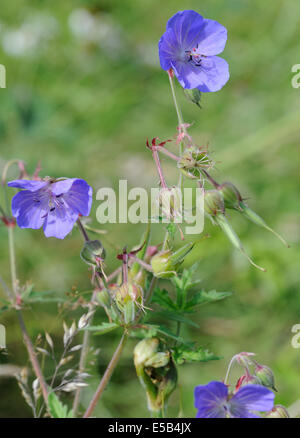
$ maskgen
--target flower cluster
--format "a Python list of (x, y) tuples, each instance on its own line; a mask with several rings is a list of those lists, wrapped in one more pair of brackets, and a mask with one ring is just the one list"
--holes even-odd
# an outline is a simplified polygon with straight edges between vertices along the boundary
[[(127, 336), (142, 338), (134, 349), (133, 356), (137, 375), (146, 393), (149, 409), (154, 415), (163, 416), (169, 398), (177, 386), (178, 375), (177, 366), (185, 362), (204, 362), (217, 358), (213, 353), (182, 338), (181, 323), (195, 324), (190, 319), (190, 314), (197, 311), (198, 306), (226, 298), (230, 292), (195, 290), (200, 280), (193, 279), (194, 267), (182, 268), (182, 264), (195, 246), (195, 242), (186, 242), (178, 247), (175, 243), (176, 221), (182, 215), (177, 209), (180, 199), (177, 191), (184, 188), (184, 178), (195, 180), (204, 194), (204, 209), (207, 216), (225, 232), (233, 245), (249, 258), (227, 219), (227, 209), (237, 211), (256, 224), (272, 231), (260, 217), (248, 207), (237, 188), (231, 183), (218, 184), (209, 173), (214, 164), (206, 148), (198, 147), (186, 130), (191, 126), (183, 121), (174, 90), (174, 75), (186, 90), (190, 100), (199, 106), (201, 92), (214, 92), (220, 90), (229, 79), (228, 63), (218, 56), (224, 49), (227, 39), (227, 29), (218, 22), (204, 18), (193, 10), (179, 11), (168, 21), (166, 30), (159, 42), (159, 56), (162, 69), (168, 72), (178, 120), (176, 143), (179, 147), (179, 157), (168, 150), (165, 145), (172, 140), (158, 142), (158, 136), (145, 143), (152, 154), (158, 172), (161, 188), (158, 201), (162, 211), (162, 218), (170, 219), (162, 244), (152, 245), (149, 223), (138, 247), (127, 251), (126, 245), (117, 257), (121, 266), (109, 275), (104, 272), (105, 250), (100, 240), (90, 240), (86, 227), (78, 217), (90, 215), (92, 200), (92, 188), (85, 180), (77, 178), (39, 178), (39, 167), (31, 180), (20, 162), (20, 178), (9, 182), (7, 186), (21, 190), (12, 198), (11, 214), (0, 207), (0, 219), (10, 230), (10, 251), (13, 251), (12, 230), (15, 220), (20, 228), (43, 229), (45, 236), (63, 239), (70, 233), (76, 222), (84, 238), (84, 243), (80, 256), (92, 272), (91, 284), (93, 289), (89, 300), (75, 303), (88, 308), (88, 312), (69, 327), (64, 323), (64, 350), (62, 358), (57, 362), (54, 353), (54, 344), (50, 335), (46, 332), (45, 339), (51, 351), (37, 347), (37, 351), (53, 359), (56, 367), (50, 384), (44, 377), (21, 316), (21, 306), (30, 298), (32, 290), (20, 287), (12, 252), (10, 257), (12, 274), (13, 308), (18, 308), (20, 324), (37, 379), (33, 383), (34, 400), (26, 392), (25, 399), (36, 413), (39, 386), (44, 399), (44, 406), (53, 417), (59, 416), (66, 417), (75, 415), (80, 401), (80, 388), (88, 385), (83, 381), (88, 375), (83, 368), (89, 351), (89, 331), (101, 334), (117, 329), (123, 331), (122, 338), (84, 415), (85, 419), (91, 415), (119, 359)], [(242, 352), (231, 359), (224, 381), (212, 381), (205, 385), (196, 386), (194, 393), (197, 418), (236, 418), (287, 417), (288, 413), (282, 405), (274, 405), (275, 384), (273, 372), (269, 367), (257, 363), (253, 358), (254, 354)], [(160, 152), (175, 161), (179, 175), (178, 185), (170, 190), (164, 177), (159, 157)], [(55, 386), (59, 368), (73, 359), (72, 355), (66, 356), (67, 352), (80, 351), (79, 369), (71, 368), (65, 372), (60, 385)], [(152, 302), (161, 308), (157, 315), (177, 324), (174, 333), (169, 328), (151, 321)], [(72, 411), (60, 404), (57, 394), (58, 390), (76, 391)], [(227, 382), (233, 362), (243, 367), (243, 372), (233, 390)], [(100, 325), (92, 325), (93, 315), (100, 306), (108, 319)], [(80, 330), (86, 330), (82, 345), (70, 346)], [(170, 281), (170, 288), (162, 289), (157, 285), (161, 278)], [(72, 15), (71, 26), (78, 25), (78, 15)], [(213, 186), (213, 190), (203, 189), (206, 180)], [(28, 383), (20, 380), (24, 395)], [(178, 225), (181, 239), (186, 237)], [(6, 181), (6, 172), (1, 181)]]

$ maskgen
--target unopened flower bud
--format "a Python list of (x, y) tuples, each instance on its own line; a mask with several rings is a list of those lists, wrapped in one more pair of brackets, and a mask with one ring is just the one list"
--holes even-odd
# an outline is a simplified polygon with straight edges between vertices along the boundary
[(204, 208), (206, 212), (214, 217), (218, 215), (219, 214), (224, 214), (225, 210), (225, 207), (223, 198), (221, 194), (218, 190), (206, 190), (204, 194)]
[(84, 246), (80, 254), (81, 258), (89, 265), (98, 266), (105, 257), (105, 251), (100, 241), (98, 240), (92, 240), (94, 241), (89, 241), (85, 242)]
[(153, 270), (153, 274), (158, 278), (170, 278), (176, 274), (178, 269), (186, 256), (192, 249), (195, 244), (190, 242), (177, 250), (177, 251), (173, 252), (170, 250), (162, 251), (155, 255), (151, 260), (151, 265)]
[(141, 288), (135, 284), (131, 283), (125, 283), (119, 287), (116, 293), (116, 299), (122, 300), (123, 302), (130, 299), (134, 301), (136, 301), (141, 297), (142, 293)]
[(189, 101), (195, 104), (200, 108), (201, 108), (200, 101), (201, 103), (201, 93), (199, 89), (195, 88), (196, 89), (184, 89), (184, 92), (186, 96)]
[(257, 364), (255, 371), (256, 376), (260, 379), (262, 385), (269, 388), (274, 389), (272, 390), (277, 391), (275, 387), (275, 381), (273, 371), (268, 367), (264, 365), (261, 365)]
[(178, 162), (178, 167), (183, 174), (189, 178), (194, 179), (199, 179), (201, 176), (201, 169), (209, 169), (213, 164), (212, 160), (208, 157), (207, 151), (193, 146), (186, 148), (179, 161)]
[(238, 190), (233, 184), (229, 182), (224, 182), (219, 188), (219, 190), (223, 197), (224, 203), (226, 208), (235, 209), (240, 209), (239, 205), (242, 200), (242, 198)]
[(153, 271), (154, 275), (159, 278), (169, 278), (175, 275), (176, 273), (176, 269), (177, 269), (176, 265), (173, 265), (171, 259), (170, 260), (171, 253), (170, 249), (166, 251), (162, 251), (155, 255), (151, 260), (151, 264)]
[(280, 405), (275, 405), (272, 410), (268, 412), (265, 416), (265, 418), (288, 418), (290, 417), (288, 412), (286, 408), (284, 406)]
[(136, 305), (142, 308), (143, 306), (143, 295), (141, 287), (135, 284), (131, 283), (123, 283), (120, 287), (116, 289), (115, 296), (115, 302), (118, 308), (123, 314), (125, 323), (127, 324), (133, 321), (135, 317), (135, 311)]

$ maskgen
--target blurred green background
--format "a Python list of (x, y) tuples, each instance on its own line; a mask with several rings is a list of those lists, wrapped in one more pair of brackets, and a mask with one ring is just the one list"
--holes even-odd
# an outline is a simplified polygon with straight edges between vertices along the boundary
[[(300, 351), (291, 347), (292, 325), (300, 323), (299, 270), (300, 213), (298, 208), (299, 190), (300, 91), (291, 87), (292, 65), (299, 63), (300, 4), (291, 0), (237, 0), (169, 1), (149, 0), (29, 1), (14, 0), (1, 5), (0, 22), (0, 63), (7, 67), (7, 88), (0, 90), (0, 170), (12, 157), (24, 160), (31, 175), (38, 161), (42, 164), (41, 175), (85, 178), (96, 190), (101, 187), (118, 187), (118, 179), (127, 179), (129, 186), (156, 187), (157, 177), (151, 157), (145, 146), (146, 137), (170, 138), (175, 135), (177, 122), (172, 103), (167, 75), (159, 67), (157, 44), (168, 19), (179, 10), (194, 9), (206, 17), (217, 20), (227, 27), (229, 38), (223, 56), (229, 62), (231, 74), (230, 82), (220, 92), (203, 95), (203, 110), (188, 102), (179, 86), (177, 90), (185, 121), (193, 123), (190, 133), (199, 145), (208, 144), (216, 165), (215, 178), (220, 181), (229, 180), (236, 184), (252, 208), (264, 217), (269, 224), (287, 239), (292, 248), (286, 250), (273, 235), (231, 213), (231, 221), (248, 251), (257, 263), (267, 268), (267, 274), (254, 269), (236, 252), (218, 228), (205, 224), (211, 238), (199, 245), (195, 259), (200, 261), (198, 272), (204, 288), (235, 292), (232, 297), (201, 309), (196, 318), (199, 328), (188, 329), (190, 337), (222, 357), (220, 361), (182, 366), (179, 371), (181, 388), (171, 396), (169, 416), (178, 416), (180, 398), (183, 416), (194, 416), (193, 391), (195, 385), (223, 378), (231, 356), (241, 351), (255, 351), (258, 360), (274, 369), (278, 389), (277, 402), (290, 406), (300, 398)], [(75, 289), (84, 291), (90, 288), (86, 265), (78, 258), (82, 240), (76, 228), (66, 240), (46, 239), (41, 231), (15, 229), (18, 272), (21, 282), (33, 281), (37, 290), (56, 291), (62, 295)], [(120, 364), (96, 412), (96, 416), (115, 417), (147, 416), (145, 397), (136, 377), (132, 359), (133, 340), (129, 340)], [(56, 305), (35, 306), (25, 310), (25, 318), (33, 338), (47, 330), (60, 350), (63, 318), (69, 324), (81, 313), (75, 310), (68, 315), (57, 311)], [(110, 271), (117, 266), (116, 251), (126, 245), (136, 245), (143, 225), (102, 225), (108, 232), (102, 239), (107, 251), (107, 263)], [(30, 417), (32, 412), (25, 404), (14, 378), (0, 375), (0, 417)], [(8, 313), (0, 316), (0, 322), (7, 327), (7, 355), (0, 354), (1, 364), (25, 365), (27, 360), (15, 314)], [(102, 337), (93, 337), (93, 344), (101, 349), (92, 371), (97, 376), (83, 395), (86, 404), (118, 341), (119, 334), (114, 332)], [(0, 272), (5, 281), (10, 282), (6, 228), (0, 226)], [(169, 184), (177, 181), (176, 170), (168, 159), (161, 158)], [(98, 227), (94, 213), (99, 201), (94, 200), (93, 225)], [(295, 404), (292, 411), (295, 416), (300, 409)], [(100, 322), (103, 316), (100, 311), (96, 319)], [(153, 240), (159, 242), (159, 234)]]

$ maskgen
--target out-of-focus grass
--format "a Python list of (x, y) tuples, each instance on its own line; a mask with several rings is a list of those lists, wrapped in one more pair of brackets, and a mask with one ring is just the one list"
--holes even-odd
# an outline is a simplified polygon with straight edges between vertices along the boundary
[[(190, 132), (199, 144), (208, 144), (217, 163), (215, 176), (219, 181), (232, 180), (249, 199), (248, 203), (292, 244), (288, 251), (271, 235), (231, 213), (230, 219), (252, 257), (268, 270), (265, 274), (255, 270), (232, 249), (220, 230), (207, 224), (211, 238), (202, 242), (193, 257), (199, 261), (199, 275), (203, 280), (203, 288), (234, 291), (233, 297), (202, 309), (196, 319), (201, 328), (189, 330), (189, 336), (210, 348), (224, 359), (202, 365), (186, 365), (180, 368), (181, 389), (170, 400), (170, 415), (177, 415), (180, 396), (185, 416), (194, 416), (193, 387), (212, 379), (223, 379), (230, 356), (240, 351), (255, 351), (260, 361), (272, 367), (277, 378), (278, 402), (288, 405), (300, 398), (299, 368), (300, 351), (291, 347), (291, 327), (300, 321), (299, 274), (299, 212), (297, 203), (299, 186), (299, 91), (291, 86), (291, 66), (299, 62), (300, 6), (292, 0), (265, 2), (254, 0), (218, 0), (161, 2), (157, 0), (101, 0), (62, 2), (55, 0), (50, 3), (37, 1), (27, 2), (7, 2), (1, 6), (0, 29), (0, 61), (7, 68), (7, 88), (0, 90), (0, 168), (10, 158), (21, 158), (32, 173), (37, 162), (41, 159), (43, 175), (85, 178), (96, 190), (102, 186), (117, 187), (118, 179), (127, 178), (130, 186), (150, 187), (157, 183), (155, 169), (145, 145), (146, 137), (172, 138), (176, 131), (176, 115), (172, 105), (167, 76), (159, 67), (157, 45), (168, 18), (178, 10), (193, 8), (207, 17), (218, 20), (227, 27), (229, 38), (223, 55), (230, 64), (231, 80), (221, 92), (203, 95), (203, 110), (198, 109), (186, 101), (179, 86), (177, 90), (186, 122), (194, 122)], [(63, 241), (45, 238), (42, 232), (16, 229), (16, 240), (20, 281), (33, 280), (37, 290), (70, 291), (73, 286), (86, 291), (89, 287), (86, 267), (78, 256), (81, 240), (77, 231)], [(98, 416), (147, 416), (143, 392), (136, 378), (131, 357), (134, 342), (130, 341), (120, 364), (97, 412)], [(61, 341), (62, 316), (57, 314), (55, 306), (33, 306), (25, 315), (32, 336), (47, 329), (58, 345)], [(102, 239), (108, 252), (107, 264), (114, 269), (116, 249), (136, 244), (138, 234), (144, 227), (129, 224), (105, 226), (109, 233)], [(14, 380), (1, 378), (0, 416), (30, 416)], [(24, 349), (14, 315), (0, 316), (7, 329), (8, 355), (0, 361), (20, 365), (25, 361)], [(99, 18), (97, 38), (75, 36), (70, 26), (75, 10), (86, 7)], [(102, 348), (94, 371), (102, 373), (117, 342), (117, 334), (93, 339)], [(0, 227), (0, 251), (1, 275), (9, 282), (6, 229)], [(12, 32), (24, 30), (32, 49), (18, 51), (22, 43)], [(162, 159), (168, 182), (176, 181), (176, 174), (167, 159)], [(76, 32), (82, 32), (88, 23), (80, 21)], [(91, 389), (85, 392), (84, 402), (90, 397)], [(95, 220), (96, 200), (92, 216)]]

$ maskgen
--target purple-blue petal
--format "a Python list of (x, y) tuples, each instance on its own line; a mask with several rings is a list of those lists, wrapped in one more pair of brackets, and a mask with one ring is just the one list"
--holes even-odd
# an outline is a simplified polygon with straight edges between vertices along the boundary
[(202, 58), (201, 66), (196, 66), (190, 63), (175, 62), (173, 66), (174, 72), (182, 86), (188, 89), (198, 88), (201, 92), (211, 92), (218, 91), (225, 85), (229, 78), (229, 70), (228, 63), (223, 59), (214, 55), (213, 57)]
[(48, 184), (50, 183), (46, 181), (42, 181), (30, 180), (23, 179), (19, 180), (14, 180), (7, 183), (8, 186), (17, 188), (24, 189), (28, 190), (32, 192), (39, 190)]
[(51, 187), (51, 192), (57, 196), (68, 192), (72, 186), (73, 184), (77, 179), (75, 178), (68, 178), (70, 179), (65, 179), (52, 183), (50, 189)]
[(44, 223), (43, 229), (46, 237), (55, 237), (59, 239), (65, 239), (66, 235), (70, 233), (75, 223), (78, 218), (78, 214), (70, 209), (66, 208), (65, 204), (63, 203), (54, 209), (49, 211)]
[(241, 408), (248, 410), (255, 411), (268, 411), (272, 409), (274, 404), (274, 399), (275, 395), (272, 391), (260, 385), (250, 384), (240, 388), (236, 394), (230, 399), (230, 404), (237, 405)]
[(68, 192), (64, 195), (64, 199), (68, 206), (75, 212), (84, 216), (88, 216), (90, 213), (92, 202), (92, 190), (91, 186), (89, 186), (87, 182), (81, 179), (76, 179), (73, 183)]
[(203, 57), (201, 67), (203, 78), (203, 83), (197, 87), (200, 91), (207, 92), (213, 92), (218, 91), (226, 84), (230, 77), (229, 72), (229, 68), (228, 64), (224, 59), (217, 56), (210, 57), (204, 58)]
[(172, 67), (172, 61), (177, 57), (178, 49), (179, 51), (178, 46), (175, 35), (172, 29), (168, 29), (160, 39), (158, 46), (159, 48), (159, 56), (160, 62), (162, 69), (167, 71), (168, 70)]
[(203, 27), (204, 19), (201, 15), (196, 12), (192, 10), (178, 11), (174, 16), (169, 19), (167, 25), (167, 30), (172, 29), (175, 35), (176, 40), (178, 45), (184, 49), (192, 49), (197, 42), (201, 35), (201, 30)]
[(21, 228), (26, 228), (39, 229), (43, 225), (48, 205), (46, 200), (42, 201), (37, 199), (36, 192), (25, 190), (21, 191), (14, 196), (12, 200), (12, 215), (16, 218), (18, 226)]
[(213, 381), (205, 385), (200, 385), (196, 387), (194, 391), (195, 403), (195, 407), (199, 409), (213, 408), (220, 405), (227, 400), (228, 392), (228, 388), (224, 383), (217, 381)]
[(203, 19), (202, 25), (195, 31), (195, 38), (197, 42), (198, 47), (197, 48), (197, 53), (207, 56), (213, 56), (222, 53), (225, 47), (227, 40), (227, 29), (222, 25), (216, 21), (208, 19)]
[(261, 417), (257, 415), (242, 407), (237, 404), (232, 404), (229, 402), (230, 417), (233, 418), (259, 418)]
[(196, 416), (196, 418), (226, 418), (226, 410), (221, 407), (217, 407), (213, 408), (208, 408), (198, 409)]

